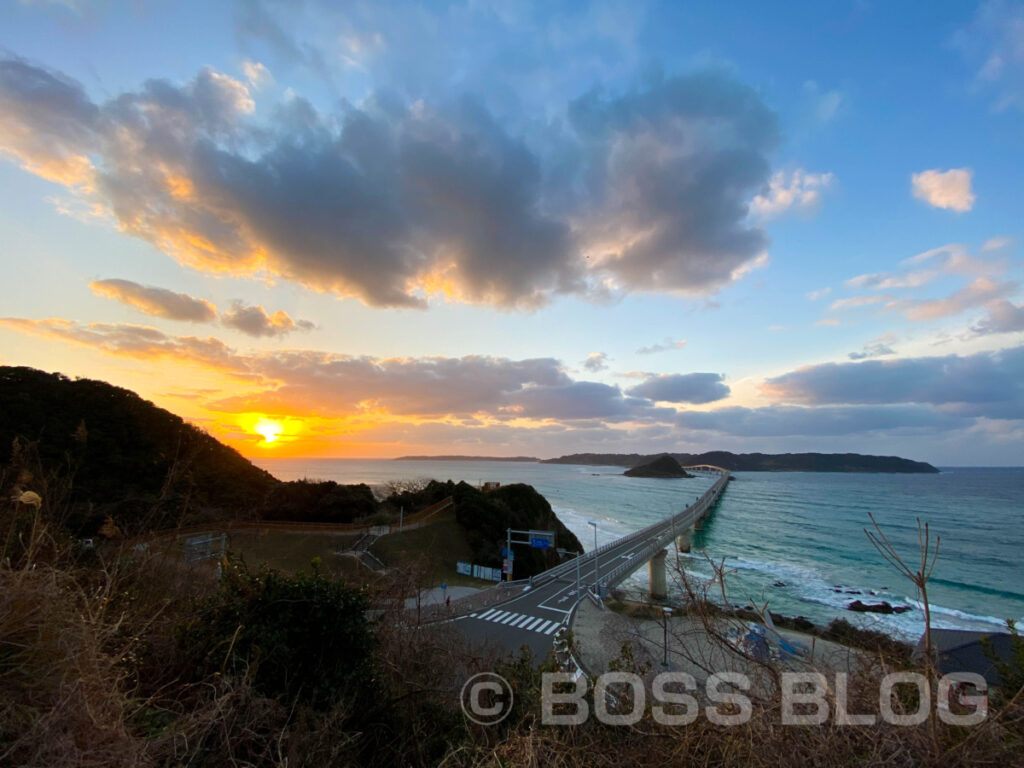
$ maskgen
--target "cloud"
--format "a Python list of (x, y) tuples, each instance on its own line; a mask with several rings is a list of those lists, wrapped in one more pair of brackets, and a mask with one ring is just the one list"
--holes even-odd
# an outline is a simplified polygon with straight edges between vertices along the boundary
[(932, 407), (919, 405), (845, 406), (808, 407), (776, 405), (758, 408), (732, 407), (708, 411), (684, 411), (678, 415), (678, 425), (685, 430), (711, 431), (723, 434), (743, 437), (838, 436), (877, 432), (932, 432), (962, 428), (971, 424), (968, 418), (944, 413)]
[(113, 299), (148, 315), (175, 320), (193, 322), (210, 322), (216, 318), (216, 307), (208, 301), (157, 287), (141, 285), (132, 281), (119, 279), (106, 279), (90, 282), (90, 288), (98, 295)]
[(241, 378), (251, 378), (244, 361), (222, 341), (213, 337), (202, 338), (191, 336), (170, 336), (153, 327), (122, 323), (81, 323), (59, 318), (35, 320), (19, 318), (0, 318), (0, 325), (20, 332), (79, 344), (111, 354), (143, 360), (166, 358), (202, 365)]
[(666, 351), (682, 349), (686, 346), (688, 340), (674, 340), (667, 337), (662, 343), (656, 343), (652, 345), (641, 347), (636, 350), (636, 354), (644, 355), (660, 353)]
[(975, 335), (984, 335), (1024, 331), (1024, 304), (1014, 304), (1004, 299), (997, 299), (986, 304), (987, 316), (970, 329)]
[(888, 297), (876, 295), (869, 295), (867, 296), (857, 296), (840, 299), (833, 301), (829, 308), (832, 311), (841, 311), (881, 303)]
[(1013, 242), (1012, 238), (1005, 236), (997, 236), (986, 240), (983, 244), (981, 250), (987, 252), (1001, 250), (1010, 246)]
[(689, 374), (671, 374), (651, 375), (643, 382), (627, 390), (627, 394), (655, 401), (700, 404), (707, 403), (726, 398), (730, 393), (730, 388), (725, 384), (723, 375), (712, 373), (691, 373)]
[(184, 85), (153, 79), (104, 103), (93, 103), (79, 83), (19, 59), (0, 60), (0, 148), (28, 170), (69, 186), (84, 202), (114, 218), (122, 231), (148, 241), (183, 264), (208, 272), (275, 276), (378, 307), (426, 307), (428, 297), (514, 308), (536, 308), (560, 293), (599, 297), (611, 291), (658, 291), (706, 295), (737, 279), (766, 252), (767, 235), (747, 222), (747, 199), (769, 179), (768, 155), (778, 143), (775, 117), (753, 90), (720, 73), (709, 72), (652, 80), (645, 89), (614, 96), (594, 91), (568, 105), (566, 119), (549, 125), (540, 135), (514, 131), (475, 97), (407, 101), (391, 93), (374, 93), (357, 106), (346, 102), (338, 114), (320, 114), (307, 100), (293, 96), (278, 107), (269, 123), (254, 123), (254, 100), (247, 84), (206, 68)]
[(1024, 109), (1024, 46), (1020, 43), (1024, 38), (1024, 9), (1017, 3), (1000, 0), (990, 0), (980, 4), (970, 25), (960, 31), (954, 36), (953, 43), (976, 68), (973, 88), (994, 93), (997, 97), (992, 110), (999, 112), (1012, 108)]
[(790, 209), (807, 210), (815, 208), (820, 202), (822, 191), (830, 187), (834, 179), (833, 173), (809, 173), (801, 169), (797, 169), (788, 175), (783, 170), (773, 174), (765, 191), (755, 197), (751, 204), (752, 213), (764, 219), (775, 217)]
[(912, 174), (912, 189), (914, 197), (921, 199), (934, 207), (952, 210), (962, 213), (971, 210), (976, 199), (971, 190), (972, 170), (965, 168), (942, 171), (934, 169)]
[(929, 404), (943, 407), (943, 412), (1000, 418), (1024, 416), (1024, 346), (964, 356), (922, 357), (883, 361), (871, 360), (855, 363), (828, 363), (809, 366), (766, 380), (761, 388), (765, 394), (779, 401), (803, 405)]
[(826, 287), (806, 293), (806, 297), (811, 301), (816, 301), (829, 295), (832, 290), (830, 286), (826, 286)]
[(590, 353), (583, 362), (583, 366), (587, 371), (594, 372), (599, 372), (608, 368), (608, 355), (602, 352)]
[(854, 360), (861, 360), (871, 358), (891, 355), (895, 354), (892, 344), (896, 339), (895, 334), (887, 333), (866, 343), (859, 352), (852, 352), (848, 354), (849, 359)]
[(254, 89), (258, 90), (265, 86), (273, 83), (274, 79), (270, 72), (264, 64), (258, 61), (244, 60), (241, 66), (244, 75), (249, 83)]
[(270, 316), (261, 305), (247, 306), (239, 301), (234, 301), (231, 309), (221, 315), (221, 323), (226, 326), (242, 332), (253, 337), (280, 337), (297, 330), (310, 330), (316, 326), (308, 320), (293, 320), (284, 310), (279, 310)]
[(928, 321), (953, 316), (973, 308), (987, 304), (993, 300), (1013, 292), (1017, 289), (1018, 283), (1011, 281), (994, 281), (984, 277), (978, 277), (948, 296), (937, 299), (906, 299), (890, 301), (885, 308), (902, 312), (911, 321)]
[(243, 354), (215, 338), (175, 337), (151, 327), (126, 324), (80, 323), (62, 319), (0, 318), (0, 325), (24, 333), (76, 343), (114, 355), (146, 361), (165, 358), (196, 364), (250, 383), (255, 390), (207, 403), (208, 409), (230, 413), (257, 412), (331, 418), (398, 416), (415, 418), (482, 417), (497, 422), (517, 419), (608, 422), (671, 420), (674, 410), (656, 407), (648, 399), (625, 396), (618, 387), (571, 379), (556, 359), (542, 358), (519, 360), (486, 356), (399, 358), (358, 357), (307, 350), (278, 349)]

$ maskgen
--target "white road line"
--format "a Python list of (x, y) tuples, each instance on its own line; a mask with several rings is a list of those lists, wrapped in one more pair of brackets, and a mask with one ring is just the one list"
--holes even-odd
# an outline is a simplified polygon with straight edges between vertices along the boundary
[(540, 632), (541, 632), (549, 625), (554, 625), (554, 622), (553, 622), (549, 620), (543, 624), (535, 629), (535, 631)]
[(496, 622), (508, 615), (508, 612), (504, 611), (500, 611), (487, 619), (489, 621)]
[(556, 623), (551, 627), (544, 632), (544, 634), (548, 635), (550, 634), (557, 629), (560, 624), (561, 623)]
[(506, 618), (499, 622), (499, 623), (503, 624), (507, 624), (515, 619), (521, 615), (517, 613), (512, 613)]
[(478, 616), (479, 619), (486, 620), (490, 616), (497, 612), (496, 609), (493, 608)]
[(534, 617), (527, 615), (523, 617), (523, 619), (515, 622), (510, 626), (522, 627)]
[(536, 618), (532, 623), (531, 621), (528, 625), (524, 625), (524, 628), (528, 630), (533, 630), (537, 626), (545, 620), (541, 618)]

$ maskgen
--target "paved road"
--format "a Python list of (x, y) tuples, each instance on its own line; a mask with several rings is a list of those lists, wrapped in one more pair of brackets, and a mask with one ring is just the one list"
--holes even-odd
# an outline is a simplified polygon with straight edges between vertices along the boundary
[(719, 477), (711, 487), (690, 507), (653, 525), (605, 545), (580, 557), (579, 566), (582, 594), (577, 594), (577, 563), (573, 559), (534, 577), (532, 585), (526, 584), (516, 596), (496, 606), (454, 619), (454, 623), (463, 634), (473, 639), (497, 641), (506, 651), (515, 652), (525, 644), (539, 657), (545, 657), (552, 647), (554, 634), (567, 620), (577, 602), (594, 585), (594, 559), (596, 554), (598, 577), (603, 594), (644, 565), (679, 533), (690, 527), (713, 506), (728, 482), (728, 473), (718, 469)]

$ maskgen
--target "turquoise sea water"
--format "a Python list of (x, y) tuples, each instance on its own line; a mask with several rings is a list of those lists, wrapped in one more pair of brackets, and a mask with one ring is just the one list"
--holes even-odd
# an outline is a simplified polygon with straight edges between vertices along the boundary
[[(839, 615), (857, 624), (910, 637), (920, 634), (924, 619), (912, 584), (893, 570), (872, 547), (864, 532), (871, 512), (895, 546), (911, 564), (918, 560), (916, 517), (929, 523), (932, 534), (941, 536), (940, 552), (929, 590), (934, 626), (988, 630), (998, 629), (1006, 617), (1024, 618), (1024, 469), (948, 468), (938, 475), (811, 473), (738, 473), (702, 531), (694, 537), (692, 554), (680, 556), (680, 566), (693, 576), (708, 577), (711, 571), (700, 549), (716, 561), (726, 557), (728, 597), (733, 603), (769, 602), (771, 610), (824, 623)], [(708, 486), (711, 479), (660, 480), (623, 477), (622, 468), (499, 462), (281, 459), (258, 462), (281, 480), (305, 477), (374, 485), (397, 479), (426, 478), (531, 484), (548, 499), (560, 518), (588, 549), (594, 547), (594, 533), (587, 520), (598, 521), (598, 544), (645, 526), (688, 504)], [(856, 614), (844, 608), (853, 599), (914, 606), (914, 610), (898, 615)], [(643, 569), (627, 582), (626, 588), (645, 589), (647, 574)]]

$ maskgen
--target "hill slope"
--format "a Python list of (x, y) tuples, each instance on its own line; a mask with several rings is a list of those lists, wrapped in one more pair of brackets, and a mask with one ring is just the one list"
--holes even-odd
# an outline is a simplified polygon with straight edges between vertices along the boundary
[[(20, 471), (50, 476), (50, 494), (65, 492), (71, 515), (65, 524), (76, 533), (89, 536), (109, 513), (127, 533), (229, 517), (255, 517), (266, 496), (279, 481), (203, 431), (125, 389), (99, 381), (69, 378), (24, 367), (0, 367), (0, 466), (19, 464)], [(41, 478), (36, 476), (32, 487), (38, 487)], [(15, 457), (15, 438), (20, 447)]]
[(690, 478), (694, 476), (685, 471), (676, 459), (667, 455), (662, 455), (652, 461), (627, 470), (623, 474), (630, 477), (653, 478)]

